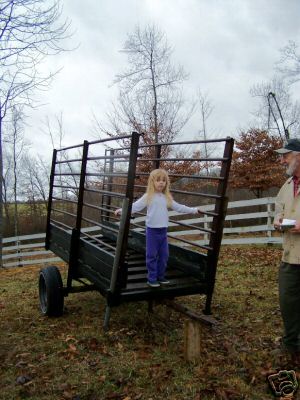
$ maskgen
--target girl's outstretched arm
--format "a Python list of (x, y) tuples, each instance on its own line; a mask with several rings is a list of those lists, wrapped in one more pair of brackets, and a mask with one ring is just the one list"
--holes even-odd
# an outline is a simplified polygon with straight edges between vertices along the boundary
[[(142, 210), (147, 206), (146, 199), (146, 194), (145, 194), (140, 198), (136, 201), (137, 202), (132, 203), (132, 213), (138, 212)], [(114, 214), (117, 216), (121, 215), (122, 211), (122, 210), (120, 207), (119, 209), (115, 210)]]
[(172, 209), (177, 212), (181, 213), (185, 213), (198, 214), (202, 213), (200, 209), (196, 207), (189, 207), (185, 205), (178, 203), (174, 200), (173, 199), (171, 206)]

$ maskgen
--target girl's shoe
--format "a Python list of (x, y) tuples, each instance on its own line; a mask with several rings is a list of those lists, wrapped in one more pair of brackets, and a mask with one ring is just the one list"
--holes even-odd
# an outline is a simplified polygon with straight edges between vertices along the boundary
[(158, 282), (162, 285), (166, 285), (170, 284), (170, 281), (164, 278), (161, 279), (160, 278)]
[(157, 281), (152, 281), (154, 282), (147, 281), (147, 285), (151, 287), (152, 288), (156, 288), (160, 287), (160, 283)]

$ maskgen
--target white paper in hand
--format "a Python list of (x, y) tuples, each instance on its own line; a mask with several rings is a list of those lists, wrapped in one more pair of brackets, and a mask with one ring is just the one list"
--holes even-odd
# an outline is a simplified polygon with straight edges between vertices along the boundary
[(289, 219), (283, 219), (281, 224), (281, 228), (282, 230), (286, 229), (290, 229), (294, 227), (295, 227), (296, 221), (297, 220)]

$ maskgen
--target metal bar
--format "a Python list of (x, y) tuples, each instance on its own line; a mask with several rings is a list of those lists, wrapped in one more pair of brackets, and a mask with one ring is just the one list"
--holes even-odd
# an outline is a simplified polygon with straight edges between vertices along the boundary
[(79, 186), (77, 211), (76, 222), (75, 228), (72, 231), (70, 249), (69, 264), (67, 280), (67, 290), (70, 290), (72, 286), (72, 280), (75, 276), (78, 264), (78, 256), (80, 235), (81, 225), (82, 220), (83, 202), (84, 193), (85, 177), (89, 145), (88, 141), (85, 140), (83, 146), (82, 158), (81, 165), (81, 173)]
[(64, 202), (68, 202), (74, 204), (78, 205), (77, 204), (77, 201), (72, 200), (68, 199), (64, 199), (59, 197), (53, 196), (52, 195), (52, 199), (53, 199)]
[(82, 156), (81, 173), (79, 187), (78, 197), (77, 218), (76, 225), (76, 229), (80, 232), (81, 227), (81, 223), (83, 207), (83, 202), (85, 186), (85, 178), (87, 162), (88, 155), (89, 145), (88, 141), (84, 141), (83, 153)]
[(82, 217), (82, 220), (90, 223), (96, 226), (102, 227), (112, 231), (116, 233), (120, 232), (119, 231), (118, 229), (111, 228), (110, 229), (107, 225), (99, 223), (84, 217)]
[(53, 151), (50, 178), (50, 185), (47, 210), (46, 230), (45, 247), (48, 251), (49, 248), (50, 232), (50, 223), (51, 215), (52, 201), (53, 191), (54, 177), (56, 161), (57, 154), (57, 150), (55, 148)]
[(76, 214), (71, 213), (66, 211), (55, 208), (52, 208), (53, 211), (63, 214), (68, 215), (72, 217), (76, 218)]
[(155, 146), (155, 155), (156, 161), (153, 161), (153, 167), (154, 169), (158, 169), (160, 166), (161, 147), (161, 145), (157, 144)]
[[(192, 144), (212, 143), (225, 142), (229, 139), (227, 138), (220, 138), (218, 139), (201, 140), (185, 141), (175, 142), (171, 142), (160, 143), (158, 144), (166, 146), (173, 145), (181, 145)], [(157, 144), (151, 144), (147, 145), (143, 145), (139, 146), (140, 148), (143, 147), (152, 147), (156, 145)]]
[(173, 301), (174, 300), (169, 300), (165, 299), (167, 300), (163, 300), (163, 304), (187, 316), (192, 319), (200, 322), (205, 324), (209, 326), (216, 326), (219, 324), (217, 320), (210, 316), (205, 315), (196, 313), (192, 310), (191, 310), (187, 307)]
[(171, 219), (169, 219), (169, 221), (174, 223), (178, 225), (187, 227), (197, 229), (204, 232), (211, 233), (215, 233), (212, 229), (208, 229), (204, 228), (191, 224), (186, 224), (182, 222)]
[[(220, 198), (220, 196), (216, 194), (211, 194), (196, 192), (192, 192), (180, 190), (170, 189), (171, 194), (172, 193), (187, 194), (185, 195), (197, 196), (201, 197), (212, 198), (216, 199)], [(140, 189), (144, 189), (147, 187), (144, 185), (135, 185), (135, 188)]]
[(88, 192), (101, 193), (108, 196), (113, 195), (111, 196), (119, 197), (123, 197), (126, 195), (121, 193), (115, 192), (110, 192), (99, 189), (100, 190), (96, 189), (93, 189), (85, 188), (85, 191)]
[(56, 188), (66, 189), (70, 190), (70, 189), (74, 190), (78, 190), (78, 187), (74, 186), (70, 186), (58, 185), (57, 186), (56, 184), (52, 186)]
[(57, 150), (57, 152), (59, 152), (72, 149), (76, 148), (83, 147), (84, 144), (82, 143), (80, 144), (71, 146), (62, 148)]
[(108, 305), (106, 305), (105, 311), (105, 315), (103, 324), (103, 328), (106, 332), (107, 331), (109, 327), (109, 323), (111, 314), (111, 307)]
[(65, 230), (70, 230), (73, 228), (71, 227), (68, 225), (67, 225), (62, 222), (52, 219), (51, 218), (51, 223), (56, 226), (59, 225), (63, 226), (63, 227), (67, 229)]
[(116, 288), (118, 273), (118, 272), (120, 265), (122, 253), (122, 249), (124, 237), (125, 228), (126, 224), (126, 216), (128, 215), (129, 207), (129, 200), (130, 199), (126, 198), (123, 200), (122, 209), (122, 214), (123, 218), (121, 218), (119, 229), (119, 233), (117, 237), (116, 247), (115, 251), (116, 251), (113, 264), (110, 285), (110, 291), (112, 294), (115, 292)]
[(205, 161), (214, 161), (218, 162), (227, 161), (229, 160), (225, 158), (159, 158), (161, 159), (155, 158), (148, 158), (146, 159), (141, 157), (136, 161), (140, 162), (153, 161), (166, 161), (164, 162), (171, 161), (182, 161), (193, 162), (198, 161), (196, 162)]
[(173, 236), (169, 234), (167, 236), (173, 239), (180, 241), (184, 243), (186, 243), (192, 246), (201, 248), (210, 251), (208, 250), (213, 250), (211, 246), (201, 245), (197, 243), (189, 241), (185, 239), (183, 239), (177, 236)]
[[(129, 161), (125, 159), (118, 159), (114, 161), (117, 163), (128, 163)], [(92, 158), (89, 160), (94, 161)]]
[(120, 177), (127, 177), (128, 174), (127, 173), (123, 173), (119, 172), (120, 173), (87, 173), (86, 176), (94, 176), (96, 177), (103, 176)]
[[(110, 192), (112, 192), (112, 186), (113, 188), (112, 182), (113, 184), (113, 179), (110, 174), (108, 177), (108, 182), (103, 184), (103, 190), (105, 185), (108, 185), (107, 190)], [(106, 200), (106, 207), (109, 209), (111, 205), (111, 200), (112, 196), (111, 195), (109, 196), (102, 196), (102, 198)], [(109, 173), (111, 174), (113, 172), (114, 168), (114, 160), (115, 159), (111, 158), (109, 160)], [(107, 211), (105, 215), (106, 218), (104, 218), (108, 221), (110, 216), (109, 211)], [(114, 150), (111, 150), (110, 152), (111, 156), (114, 156)]]
[[(203, 210), (203, 212), (201, 209), (201, 213), (205, 215), (214, 216), (218, 216), (218, 214), (216, 212)], [(146, 213), (140, 212), (136, 212), (135, 214), (145, 217), (146, 215)]]
[[(81, 232), (81, 235), (87, 237), (92, 240), (93, 240), (114, 251), (115, 253), (116, 249), (114, 246), (113, 246), (103, 241), (97, 237), (90, 235), (89, 234), (85, 232)], [(84, 238), (83, 239), (84, 241)]]
[(73, 162), (81, 162), (81, 159), (66, 159), (68, 160), (57, 161), (57, 164), (61, 164)]
[[(119, 229), (119, 233), (117, 239), (118, 251), (116, 251), (116, 256), (118, 253), (118, 268), (115, 273), (117, 273), (116, 280), (118, 276), (118, 283), (120, 288), (124, 284), (127, 277), (127, 268), (125, 262), (125, 258), (127, 249), (127, 245), (131, 215), (131, 210), (133, 199), (133, 195), (135, 175), (139, 140), (140, 135), (136, 132), (133, 132), (132, 135), (128, 173), (127, 186), (126, 193), (126, 197), (123, 201), (123, 205), (124, 211), (122, 209), (122, 217), (120, 223)], [(116, 282), (114, 282), (113, 289), (115, 292), (116, 288)]]
[[(103, 207), (105, 203), (105, 197), (103, 194), (101, 197), (101, 206)], [(106, 174), (107, 170), (107, 161), (105, 157), (104, 166), (104, 171)], [(106, 176), (104, 176), (102, 180), (102, 190), (104, 190), (105, 184), (105, 180)], [(102, 221), (103, 217), (103, 213), (101, 210), (100, 218)], [(108, 151), (111, 151), (107, 149), (105, 149), (105, 156), (107, 156)]]
[(123, 183), (107, 183), (109, 182), (105, 183), (104, 182), (104, 186), (109, 185), (123, 187), (127, 187), (127, 184)]
[(56, 173), (55, 176), (80, 176), (80, 173)]
[(116, 159), (128, 158), (131, 156), (128, 154), (125, 154), (123, 155), (104, 156), (100, 156), (90, 157), (87, 159), (90, 161), (99, 160)]
[(227, 185), (229, 174), (234, 143), (233, 138), (227, 138), (223, 154), (225, 161), (222, 163), (220, 175), (224, 178), (223, 181), (220, 181), (218, 187), (217, 192), (220, 198), (216, 200), (214, 211), (218, 214), (218, 217), (214, 217), (211, 226), (215, 233), (216, 234), (211, 235), (209, 245), (213, 249), (208, 254), (208, 261), (207, 290), (207, 294), (204, 312), (206, 314), (211, 314), (211, 304), (215, 281), (218, 258), (220, 250), (224, 222), (227, 206), (228, 199), (225, 198)]
[[(109, 138), (101, 139), (93, 141), (87, 142), (91, 145), (92, 144), (97, 144), (106, 142), (111, 141), (116, 141), (124, 139), (128, 139), (131, 138), (131, 135), (124, 135), (124, 136)], [(78, 148), (84, 146), (84, 142), (83, 144), (80, 144), (67, 147), (63, 148), (62, 148), (56, 151), (63, 151), (71, 149)]]
[(118, 140), (129, 139), (131, 138), (131, 135), (124, 135), (122, 136), (113, 137), (102, 139), (97, 140), (93, 141), (90, 141), (89, 143), (90, 145), (95, 144), (97, 144), (111, 141), (115, 141), (117, 142)]
[[(220, 138), (220, 139), (200, 140), (190, 141), (182, 142), (184, 141), (176, 142), (163, 142), (165, 143), (160, 142), (159, 144), (163, 146), (180, 145), (198, 144), (209, 143), (227, 142), (225, 141), (229, 139), (227, 138)], [(158, 144), (152, 143), (154, 144), (148, 144), (140, 145), (139, 148), (153, 147), (157, 145)], [(116, 150), (127, 150), (130, 148), (128, 147), (124, 147), (115, 149)]]
[[(82, 204), (86, 207), (92, 208), (100, 211), (109, 211), (111, 214), (113, 211), (114, 210), (109, 210), (106, 208), (101, 206), (97, 206), (92, 204), (86, 203), (85, 202)], [(115, 209), (119, 208), (119, 207), (111, 205), (111, 208)]]
[(190, 192), (178, 190), (170, 190), (170, 192), (175, 193), (185, 194), (190, 195), (202, 197), (212, 198), (217, 199), (221, 197), (217, 194), (211, 194), (196, 192)]
[[(168, 173), (169, 177), (174, 177), (191, 179), (195, 179), (212, 180), (223, 180), (223, 177), (209, 176), (205, 175), (182, 175), (178, 174)], [(149, 176), (149, 173), (136, 172), (136, 176)]]

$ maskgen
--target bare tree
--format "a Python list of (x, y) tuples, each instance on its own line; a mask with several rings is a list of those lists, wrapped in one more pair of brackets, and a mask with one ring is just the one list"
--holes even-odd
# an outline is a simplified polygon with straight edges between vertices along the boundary
[(31, 202), (35, 199), (43, 202), (47, 207), (47, 203), (49, 184), (49, 166), (42, 158), (33, 156), (29, 154), (27, 154), (22, 157), (22, 176), (21, 174), (23, 185), (22, 195), (26, 200)]
[(19, 233), (18, 203), (18, 186), (19, 166), (18, 164), (23, 152), (26, 145), (24, 137), (23, 124), (24, 124), (22, 111), (15, 106), (12, 113), (12, 120), (11, 125), (12, 129), (12, 133), (9, 137), (8, 142), (10, 142), (12, 148), (13, 162), (13, 178), (14, 212), (14, 234), (16, 237)]
[[(33, 92), (38, 89), (46, 89), (54, 74), (43, 75), (39, 67), (47, 55), (54, 55), (64, 50), (60, 44), (62, 40), (68, 37), (69, 21), (59, 22), (61, 14), (60, 0), (47, 1), (41, 0), (1, 0), (0, 7), (0, 198), (2, 201), (3, 170), (2, 149), (2, 140), (5, 118), (14, 105), (25, 106), (33, 106)], [(2, 265), (3, 208), (1, 200), (0, 205), (0, 261)]]
[(300, 54), (298, 49), (298, 45), (293, 41), (289, 41), (287, 45), (280, 49), (281, 56), (277, 64), (276, 69), (282, 74), (284, 78), (287, 78), (289, 83), (294, 83), (300, 80)]
[(12, 175), (12, 165), (13, 163), (11, 154), (7, 152), (4, 153), (3, 166), (3, 178), (2, 199), (2, 203), (4, 208), (6, 221), (7, 221), (7, 225), (10, 225), (10, 202), (11, 204), (13, 198), (11, 188), (10, 182), (14, 181), (13, 180)]
[[(69, 162), (64, 151), (59, 153), (61, 160), (65, 160), (64, 167), (60, 162), (58, 165), (59, 180), (61, 188), (61, 198), (68, 198), (68, 192), (70, 192), (77, 197), (78, 195), (78, 179), (76, 179), (76, 172), (71, 162)], [(53, 149), (58, 148), (62, 148), (65, 135), (64, 125), (63, 120), (63, 114), (62, 112), (58, 115), (54, 115), (54, 122), (48, 117), (46, 118), (45, 125), (44, 133), (50, 137)], [(63, 186), (72, 186), (76, 189), (72, 190), (66, 190)], [(78, 150), (78, 158), (81, 158), (82, 154)], [(69, 175), (63, 176), (63, 173), (69, 173)]]
[(143, 140), (147, 143), (156, 143), (160, 141), (171, 141), (179, 132), (189, 119), (193, 108), (184, 112), (183, 108), (184, 102), (182, 92), (182, 85), (187, 76), (182, 67), (172, 65), (171, 58), (173, 50), (168, 44), (165, 34), (155, 26), (147, 26), (144, 30), (137, 26), (133, 33), (129, 34), (122, 51), (127, 56), (128, 65), (124, 72), (117, 75), (114, 82), (119, 88), (118, 102), (113, 104), (112, 111), (108, 113), (109, 129), (105, 128), (95, 118), (97, 130), (110, 135), (111, 129), (116, 134), (132, 130), (144, 133)]
[[(21, 109), (16, 106), (14, 106), (12, 110), (10, 124), (3, 141), (4, 143), (5, 156), (3, 162), (3, 197), (2, 201), (5, 208), (6, 216), (6, 221), (8, 224), (12, 213), (13, 217), (13, 228), (14, 236), (19, 235), (19, 210), (18, 203), (20, 199), (19, 195), (20, 179), (19, 180), (21, 173), (20, 162), (22, 158), (23, 152), (28, 145), (24, 136), (24, 115)], [(8, 230), (11, 231), (10, 226), (7, 226)]]
[[(198, 93), (198, 99), (200, 107), (201, 122), (201, 126), (202, 126), (199, 132), (200, 138), (204, 140), (207, 140), (208, 136), (207, 127), (207, 121), (210, 116), (212, 112), (214, 107), (212, 105), (207, 93), (203, 93), (199, 88)], [(207, 143), (204, 143), (204, 158), (208, 158), (212, 150), (208, 148), (208, 147)], [(209, 163), (205, 162), (205, 169), (208, 176), (209, 173)]]
[(45, 127), (43, 131), (44, 134), (50, 137), (51, 142), (52, 146), (53, 149), (57, 147), (60, 148), (63, 146), (63, 141), (65, 136), (65, 132), (63, 126), (63, 114), (61, 111), (60, 114), (54, 116), (54, 124), (47, 115), (45, 122)]
[(259, 129), (269, 131), (271, 135), (278, 135), (282, 139), (286, 139), (290, 137), (299, 135), (300, 123), (300, 105), (297, 101), (293, 101), (290, 92), (289, 86), (278, 75), (269, 82), (264, 82), (259, 84), (253, 85), (250, 91), (251, 95), (259, 99), (259, 105), (257, 109), (253, 114), (256, 119), (254, 123)]

